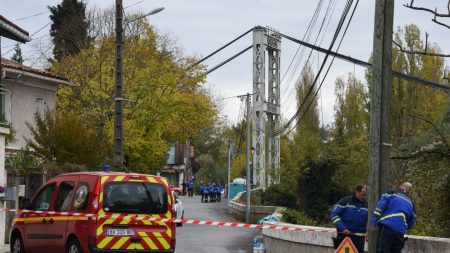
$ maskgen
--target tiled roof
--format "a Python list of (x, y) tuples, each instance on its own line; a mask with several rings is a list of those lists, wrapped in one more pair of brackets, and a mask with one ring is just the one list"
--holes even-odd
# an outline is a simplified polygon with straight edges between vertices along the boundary
[(1, 60), (1, 65), (6, 68), (9, 68), (27, 72), (47, 77), (49, 77), (65, 81), (68, 81), (68, 79), (62, 76), (55, 74), (52, 73), (48, 71), (36, 69), (31, 67), (20, 64), (12, 60), (11, 60), (3, 58)]

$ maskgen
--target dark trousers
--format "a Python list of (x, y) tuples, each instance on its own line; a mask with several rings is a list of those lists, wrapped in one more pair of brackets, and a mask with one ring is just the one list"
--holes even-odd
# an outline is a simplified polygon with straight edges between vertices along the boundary
[(202, 198), (201, 202), (208, 202), (208, 194), (206, 194), (202, 193), (202, 195), (201, 200)]
[(188, 189), (188, 197), (193, 197), (193, 189)]
[(349, 237), (352, 241), (359, 253), (364, 253), (365, 239), (365, 237), (363, 236), (351, 235), (347, 235), (340, 233), (337, 235), (338, 241), (339, 239), (339, 244), (342, 242), (345, 237)]
[(388, 227), (381, 224), (379, 224), (379, 230), (377, 244), (377, 253), (401, 253), (401, 251), (404, 245), (404, 235), (397, 232), (393, 230)]

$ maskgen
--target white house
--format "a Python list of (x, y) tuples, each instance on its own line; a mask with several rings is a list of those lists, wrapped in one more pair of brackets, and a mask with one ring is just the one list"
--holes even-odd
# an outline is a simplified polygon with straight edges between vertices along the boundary
[(16, 132), (16, 142), (8, 144), (6, 148), (7, 152), (18, 150), (26, 146), (26, 138), (30, 139), (31, 135), (30, 131), (26, 125), (27, 122), (34, 124), (34, 118), (36, 113), (43, 114), (47, 108), (51, 110), (55, 108), (56, 100), (56, 92), (58, 85), (72, 85), (68, 80), (63, 77), (50, 73), (50, 72), (29, 67), (19, 64), (12, 60), (2, 59), (3, 75), (2, 85), (0, 95), (0, 112), (5, 115), (7, 122), (11, 123), (13, 128)]
[[(6, 186), (5, 153), (12, 153), (26, 146), (25, 138), (31, 138), (31, 134), (25, 122), (34, 123), (34, 115), (37, 113), (43, 113), (46, 108), (54, 109), (56, 101), (56, 92), (58, 85), (73, 85), (64, 78), (46, 71), (22, 65), (14, 61), (1, 58), (0, 71), (0, 186)], [(28, 33), (17, 25), (0, 15), (0, 42), (2, 37), (23, 43), (27, 42), (31, 40)], [(0, 210), (0, 245), (4, 244), (4, 240), (8, 236), (5, 230), (6, 221), (4, 212)], [(12, 128), (16, 131), (16, 141), (5, 146), (5, 137), (9, 132), (10, 129), (6, 127), (5, 122), (11, 123)], [(0, 209), (4, 207), (5, 203), (0, 192)], [(0, 56), (1, 54), (1, 42), (0, 44)]]

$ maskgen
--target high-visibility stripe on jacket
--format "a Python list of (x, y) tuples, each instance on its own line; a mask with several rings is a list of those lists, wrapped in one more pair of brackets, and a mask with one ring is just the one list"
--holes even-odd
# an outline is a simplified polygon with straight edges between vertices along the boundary
[(378, 222), (401, 234), (405, 234), (407, 229), (411, 229), (414, 225), (416, 219), (415, 208), (406, 191), (400, 189), (396, 191), (392, 190), (382, 195), (374, 211), (371, 221), (371, 225), (377, 225)]
[(347, 229), (355, 233), (363, 233), (367, 232), (367, 225), (368, 215), (367, 202), (362, 202), (357, 199), (355, 195), (351, 195), (341, 199), (333, 208), (331, 214), (331, 220), (335, 225), (338, 231), (342, 231)]

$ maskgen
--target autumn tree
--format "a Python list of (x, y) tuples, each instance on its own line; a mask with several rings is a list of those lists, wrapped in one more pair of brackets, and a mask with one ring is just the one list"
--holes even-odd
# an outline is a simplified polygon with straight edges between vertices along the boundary
[(34, 123), (26, 123), (31, 132), (32, 138), (26, 140), (29, 146), (37, 156), (49, 162), (55, 162), (60, 166), (67, 164), (74, 164), (83, 165), (89, 168), (94, 169), (103, 164), (108, 154), (108, 144), (104, 136), (99, 135), (98, 126), (74, 112), (58, 112), (47, 110), (43, 116), (36, 114)]
[(365, 85), (350, 73), (346, 81), (342, 76), (335, 81), (335, 91), (336, 99), (334, 109), (335, 110), (333, 127), (331, 133), (330, 152), (331, 158), (339, 164), (339, 168), (336, 172), (334, 181), (341, 185), (346, 186), (350, 191), (357, 185), (366, 182), (368, 173), (368, 131), (369, 127), (368, 106), (368, 91)]
[[(124, 156), (128, 158), (128, 164), (131, 170), (152, 173), (156, 173), (157, 169), (164, 164), (168, 147), (168, 143), (190, 139), (195, 139), (201, 131), (215, 122), (217, 112), (214, 104), (208, 92), (201, 85), (205, 80), (205, 75), (201, 67), (185, 70), (195, 59), (184, 57), (168, 38), (155, 33), (145, 20), (138, 23), (140, 29), (132, 30), (126, 30), (128, 35), (124, 40), (123, 48), (124, 98), (126, 98), (124, 106)], [(114, 55), (115, 41), (112, 31), (98, 34), (91, 47), (83, 49), (77, 54), (65, 57), (53, 65), (53, 71), (64, 75), (74, 83), (75, 87), (61, 87), (58, 91), (57, 109), (63, 112), (75, 112), (89, 120), (97, 123), (109, 140), (112, 140), (113, 131), (114, 91)], [(102, 26), (106, 19), (90, 20), (93, 26)]]
[(320, 137), (320, 124), (318, 108), (318, 98), (313, 96), (318, 88), (313, 86), (313, 84), (315, 75), (309, 65), (306, 65), (302, 71), (301, 75), (297, 81), (296, 86), (296, 92), (299, 114), (297, 118), (298, 124), (295, 135), (296, 151), (295, 149), (296, 156), (298, 160), (303, 160), (307, 157), (314, 159), (318, 158), (320, 154), (320, 149), (322, 141)]
[[(418, 222), (412, 233), (423, 235), (449, 237), (448, 225), (449, 201), (447, 192), (450, 187), (450, 163), (449, 158), (450, 150), (448, 146), (450, 131), (449, 125), (450, 99), (446, 92), (428, 87), (415, 82), (407, 81), (397, 78), (393, 78), (391, 102), (391, 135), (393, 145), (391, 149), (392, 171), (390, 182), (392, 186), (404, 181), (409, 181), (413, 183), (414, 187), (412, 198), (415, 204), (418, 216)], [(394, 34), (393, 57), (393, 69), (406, 74), (416, 76), (439, 83), (444, 83), (445, 62), (440, 49), (437, 45), (422, 40), (420, 30), (416, 25), (412, 24), (402, 28), (398, 27)], [(367, 70), (367, 81), (371, 86), (371, 71)]]
[[(393, 82), (392, 107), (392, 133), (394, 144), (392, 151), (393, 159), (393, 183), (397, 183), (405, 180), (413, 182), (415, 189), (412, 197), (416, 206), (418, 217), (418, 223), (413, 233), (423, 235), (448, 237), (450, 232), (448, 228), (449, 211), (448, 207), (450, 202), (445, 193), (450, 187), (450, 150), (448, 145), (450, 133), (449, 123), (450, 99), (445, 92), (415, 83), (402, 80), (395, 78)], [(438, 56), (441, 52), (439, 47), (421, 39), (421, 32), (416, 25), (408, 25), (403, 28), (398, 28), (394, 36), (394, 40), (403, 50), (393, 50), (393, 68), (404, 73), (415, 75), (428, 80), (444, 83), (445, 62), (443, 57)], [(418, 54), (409, 52), (418, 52), (428, 52), (430, 54)]]

